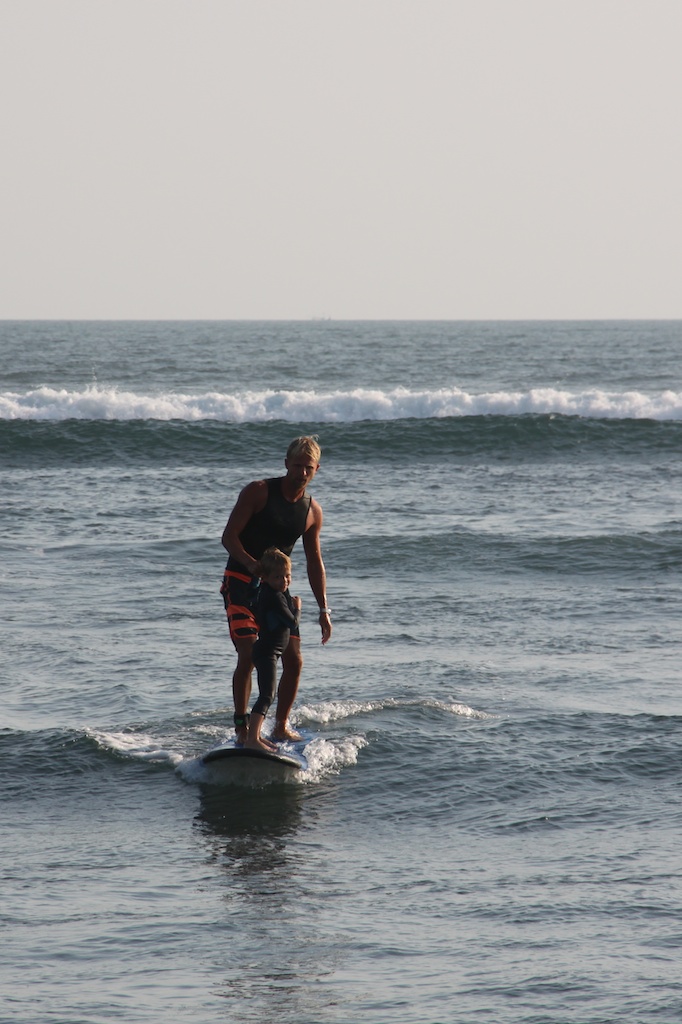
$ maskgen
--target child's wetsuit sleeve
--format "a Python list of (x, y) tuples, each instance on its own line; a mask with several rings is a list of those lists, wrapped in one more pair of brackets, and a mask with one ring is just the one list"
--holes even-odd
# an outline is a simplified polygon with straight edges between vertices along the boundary
[(283, 624), (290, 628), (298, 626), (300, 618), (300, 613), (294, 606), (289, 593), (277, 593), (277, 611)]

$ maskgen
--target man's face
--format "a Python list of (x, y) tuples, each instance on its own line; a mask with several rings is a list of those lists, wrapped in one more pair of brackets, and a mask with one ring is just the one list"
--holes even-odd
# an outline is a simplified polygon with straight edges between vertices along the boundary
[(298, 486), (306, 486), (316, 473), (319, 468), (319, 463), (314, 462), (310, 457), (304, 455), (300, 455), (289, 459), (285, 459), (285, 463), (288, 478)]

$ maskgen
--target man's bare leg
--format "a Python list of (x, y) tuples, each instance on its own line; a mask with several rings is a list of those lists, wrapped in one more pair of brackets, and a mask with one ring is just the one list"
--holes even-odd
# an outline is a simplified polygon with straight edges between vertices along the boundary
[(272, 732), (272, 738), (276, 740), (298, 740), (302, 738), (289, 724), (289, 716), (297, 695), (303, 662), (300, 646), (300, 637), (291, 637), (282, 657), (282, 675), (279, 683), (275, 725)]
[[(253, 666), (252, 659), (252, 651), (255, 641), (255, 637), (238, 638), (234, 641), (237, 654), (237, 665), (234, 672), (232, 685), (235, 716), (245, 716), (248, 712), (248, 704), (251, 692), (251, 683)], [(237, 742), (243, 743), (247, 740), (248, 728), (246, 724), (235, 727)]]

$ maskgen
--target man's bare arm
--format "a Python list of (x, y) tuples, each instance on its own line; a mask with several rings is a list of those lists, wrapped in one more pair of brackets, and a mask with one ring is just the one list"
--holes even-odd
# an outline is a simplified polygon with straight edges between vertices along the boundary
[(251, 482), (241, 491), (224, 530), (222, 537), (222, 543), (226, 550), (250, 572), (255, 575), (257, 571), (258, 563), (244, 548), (240, 540), (240, 535), (254, 514), (262, 510), (267, 500), (267, 485), (265, 480)]
[[(303, 544), (306, 557), (307, 573), (311, 588), (320, 609), (327, 609), (326, 580), (326, 572), (321, 551), (320, 537), (323, 521), (322, 509), (317, 502), (313, 501), (310, 508), (309, 522), (303, 537)], [(319, 620), (322, 633), (322, 643), (326, 644), (332, 634), (332, 625), (329, 613), (320, 611)]]

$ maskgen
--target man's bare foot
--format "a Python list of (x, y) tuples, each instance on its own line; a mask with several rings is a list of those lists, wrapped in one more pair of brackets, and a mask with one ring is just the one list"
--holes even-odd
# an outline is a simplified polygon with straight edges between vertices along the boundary
[(253, 749), (262, 750), (270, 753), (276, 751), (276, 746), (263, 738), (247, 738), (244, 743), (244, 747), (247, 749)]
[(248, 735), (248, 730), (247, 726), (242, 726), (235, 729), (235, 735), (236, 743), (240, 745), (245, 745)]
[(301, 734), (292, 729), (287, 722), (283, 723), (276, 723), (272, 733), (273, 740), (280, 742), (290, 741), (294, 742), (302, 740)]

